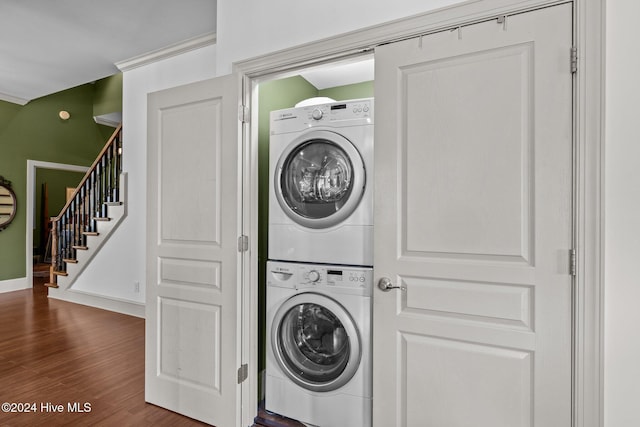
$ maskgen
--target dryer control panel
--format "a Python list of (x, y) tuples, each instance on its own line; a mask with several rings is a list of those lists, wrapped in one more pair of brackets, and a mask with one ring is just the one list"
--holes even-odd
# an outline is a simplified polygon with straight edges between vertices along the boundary
[(303, 130), (315, 126), (326, 126), (333, 127), (363, 125), (372, 125), (374, 121), (374, 102), (373, 98), (364, 98), (345, 101), (322, 104), (272, 111), (270, 117), (271, 134), (277, 134)]
[(268, 261), (267, 266), (267, 286), (274, 286), (308, 290), (314, 288), (320, 291), (327, 291), (367, 296), (371, 294), (373, 279), (373, 270), (369, 267), (334, 266), (321, 264), (309, 264)]
[(310, 122), (349, 120), (359, 118), (370, 118), (373, 114), (373, 102), (369, 99), (363, 99), (361, 100), (347, 101), (340, 103), (334, 103), (303, 107), (300, 116), (304, 117), (306, 112), (306, 119)]

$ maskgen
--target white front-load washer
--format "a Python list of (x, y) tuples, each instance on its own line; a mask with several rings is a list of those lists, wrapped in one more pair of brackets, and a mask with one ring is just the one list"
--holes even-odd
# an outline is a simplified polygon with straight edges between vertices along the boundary
[(373, 115), (374, 101), (369, 98), (272, 111), (270, 118), (270, 156), (269, 229), (268, 259), (274, 260), (366, 266), (373, 265)]
[(372, 397), (371, 330), (371, 297), (373, 278), (372, 268), (277, 262), (269, 261), (267, 265), (267, 345), (265, 386), (265, 409), (310, 425), (326, 427), (367, 427), (371, 425)]

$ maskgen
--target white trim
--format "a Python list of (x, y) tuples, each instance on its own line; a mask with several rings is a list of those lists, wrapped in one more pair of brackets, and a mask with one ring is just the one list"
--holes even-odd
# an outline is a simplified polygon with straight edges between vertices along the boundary
[(49, 288), (49, 298), (60, 300), (115, 312), (141, 318), (145, 318), (145, 304), (91, 293), (83, 291), (73, 290), (61, 290), (54, 288)]
[(26, 213), (26, 276), (28, 287), (32, 287), (33, 279), (33, 231), (35, 224), (35, 209), (36, 203), (35, 198), (36, 168), (61, 170), (79, 172), (85, 172), (90, 168), (85, 166), (73, 165), (32, 160), (27, 160), (27, 179), (26, 188), (27, 192)]
[(468, 0), (468, 1), (421, 14), (346, 33), (342, 35), (304, 44), (291, 48), (270, 53), (234, 63), (233, 69), (249, 77), (253, 78), (285, 71), (299, 69), (306, 66), (329, 62), (335, 59), (371, 51), (377, 45), (450, 29), (455, 26), (462, 26), (501, 15), (518, 13), (540, 7), (569, 2), (574, 0)]
[[(249, 426), (253, 425), (258, 406), (258, 375), (252, 375), (258, 368), (259, 360), (258, 342), (259, 330), (257, 326), (259, 321), (258, 298), (258, 230), (257, 226), (258, 180), (258, 129), (251, 124), (258, 123), (258, 108), (249, 109), (250, 117), (248, 121), (242, 122), (242, 139), (241, 143), (243, 166), (241, 173), (242, 187), (242, 216), (243, 234), (249, 235), (249, 250), (243, 253), (242, 280), (241, 284), (242, 306), (240, 311), (242, 318), (241, 348), (243, 360), (249, 367), (249, 373), (247, 379), (242, 383), (241, 396), (241, 414), (242, 426)], [(242, 104), (248, 106), (253, 96), (252, 90), (252, 80), (243, 76), (239, 80), (239, 92)]]
[[(576, 9), (576, 41), (579, 57), (576, 91), (576, 169), (576, 241), (578, 253), (578, 269), (576, 279), (575, 312), (575, 326), (574, 427), (599, 427), (603, 426), (603, 308), (602, 304), (603, 280), (603, 241), (602, 236), (603, 218), (602, 185), (604, 95), (604, 22), (605, 0), (564, 1), (542, 0), (471, 0), (463, 3), (422, 14), (235, 63), (233, 68), (244, 80), (242, 95), (244, 105), (250, 106), (257, 95), (257, 84), (279, 74), (369, 51), (378, 44), (442, 30), (446, 28), (506, 14), (518, 13), (533, 9), (571, 1)], [(257, 253), (258, 218), (257, 161), (258, 139), (256, 126), (251, 126), (243, 141), (249, 172), (244, 174), (246, 233), (250, 237), (251, 253)], [(250, 366), (257, 366), (257, 289), (258, 265), (256, 255), (248, 267), (249, 271), (242, 285), (251, 305), (242, 311), (243, 323), (249, 326), (249, 334), (243, 334), (243, 346), (248, 346), (250, 353)], [(257, 375), (249, 374), (249, 397), (243, 400), (243, 421), (253, 417), (252, 396), (257, 396)], [(257, 123), (257, 108), (252, 108), (251, 123)]]
[(21, 98), (6, 94), (2, 93), (0, 93), (0, 100), (5, 101), (11, 103), (17, 104), (22, 106), (26, 105), (29, 101), (28, 99)]
[(26, 277), (22, 278), (18, 278), (5, 280), (0, 281), (0, 293), (12, 292), (13, 291), (28, 289), (32, 287), (32, 282), (28, 281)]
[(122, 112), (115, 112), (113, 113), (105, 114), (97, 116), (93, 116), (95, 123), (102, 125), (111, 127), (116, 128), (122, 123)]
[(156, 50), (131, 58), (115, 63), (115, 66), (122, 72), (126, 72), (138, 67), (143, 66), (193, 50), (211, 45), (216, 44), (216, 33), (211, 33), (200, 36), (160, 49)]
[(604, 93), (605, 45), (605, 0), (575, 1), (575, 43), (578, 48), (578, 69), (576, 77), (575, 111), (576, 123), (576, 227), (577, 271), (575, 292), (574, 367), (575, 410), (574, 415), (574, 425), (581, 427), (604, 427), (604, 394), (603, 390), (604, 366), (604, 305), (603, 301), (604, 287), (604, 240), (603, 236), (604, 220), (604, 133), (605, 97)]

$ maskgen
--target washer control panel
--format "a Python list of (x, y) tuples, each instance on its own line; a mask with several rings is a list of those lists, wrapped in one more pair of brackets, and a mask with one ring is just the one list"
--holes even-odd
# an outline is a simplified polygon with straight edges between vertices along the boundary
[(370, 295), (373, 282), (373, 270), (369, 267), (334, 266), (321, 264), (309, 264), (268, 261), (267, 266), (267, 281), (269, 286), (276, 286), (300, 289), (308, 289), (313, 288), (321, 290), (358, 294)]

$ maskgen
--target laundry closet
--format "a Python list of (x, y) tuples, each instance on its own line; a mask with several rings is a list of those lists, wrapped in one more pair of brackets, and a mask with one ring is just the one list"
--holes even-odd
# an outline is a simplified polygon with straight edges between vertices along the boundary
[[(297, 75), (271, 79), (258, 84), (259, 130), (258, 135), (259, 229), (258, 255), (259, 267), (259, 399), (269, 412), (261, 411), (256, 422), (264, 416), (271, 422), (287, 421), (274, 413), (308, 423), (326, 425), (348, 421), (363, 426), (371, 423), (371, 359), (370, 322), (372, 275), (372, 197), (363, 198), (367, 178), (372, 180), (373, 146), (373, 58), (359, 59), (302, 71)], [(322, 174), (322, 183), (309, 184), (313, 173)], [(294, 172), (281, 172), (288, 167)]]
[[(267, 292), (272, 285), (293, 301), (297, 293), (319, 294), (370, 280), (376, 284), (371, 298), (373, 374), (371, 391), (373, 425), (475, 425), (492, 427), (570, 425), (575, 414), (574, 381), (580, 366), (573, 325), (585, 325), (573, 316), (584, 307), (576, 297), (576, 227), (575, 172), (586, 164), (575, 156), (575, 94), (573, 6), (571, 2), (527, 11), (506, 9), (507, 15), (468, 13), (453, 19), (401, 22), (402, 29), (373, 30), (353, 49), (375, 55), (375, 106), (370, 93), (331, 95), (282, 74), (350, 54), (341, 42), (328, 56), (326, 43), (312, 46), (312, 53), (279, 53), (238, 64), (239, 72), (153, 93), (148, 96), (147, 207), (146, 401), (222, 426), (252, 423), (258, 394), (265, 397), (266, 409), (317, 425), (367, 425), (301, 418), (312, 414), (354, 415), (344, 407), (325, 410), (302, 398), (292, 407), (270, 409), (270, 397), (289, 396), (296, 365), (310, 383), (359, 361), (343, 359), (344, 352), (317, 352), (367, 343), (349, 341), (349, 319), (339, 314), (329, 317), (317, 302), (283, 304), (282, 327), (270, 328), (269, 304)], [(256, 133), (260, 115), (264, 124), (275, 118), (303, 136), (298, 119), (311, 125), (354, 111), (375, 120), (373, 274), (325, 261), (314, 268), (279, 258), (274, 261), (290, 263), (269, 268), (269, 240), (291, 237), (269, 233), (269, 195), (275, 184), (287, 186), (290, 199), (276, 202), (285, 214), (281, 219), (294, 221), (297, 205), (338, 201), (347, 188), (344, 155), (329, 144), (288, 151), (275, 165), (267, 156), (271, 130), (262, 126), (260, 139)], [(269, 355), (291, 367), (272, 384), (287, 383), (275, 392), (269, 392)], [(337, 102), (297, 113), (289, 111), (298, 101), (321, 95), (332, 97)], [(339, 375), (323, 393), (327, 396), (347, 390), (354, 382), (340, 382)], [(301, 355), (312, 355), (328, 372), (310, 372)], [(306, 90), (298, 95), (284, 83), (297, 81)], [(353, 316), (355, 305), (347, 307), (344, 297), (340, 306)], [(269, 345), (294, 351), (269, 353)], [(262, 371), (267, 387), (257, 384)], [(363, 289), (354, 285), (352, 296)]]

